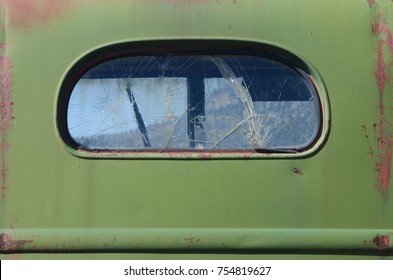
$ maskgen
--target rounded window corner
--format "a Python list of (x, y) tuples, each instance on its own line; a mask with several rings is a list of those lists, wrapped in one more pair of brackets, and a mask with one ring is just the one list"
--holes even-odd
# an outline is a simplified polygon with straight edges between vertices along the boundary
[(330, 127), (330, 110), (326, 88), (319, 74), (310, 64), (287, 51), (270, 45), (235, 41), (184, 40), (178, 41), (155, 41), (121, 44), (105, 47), (88, 54), (77, 62), (66, 75), (60, 88), (57, 106), (57, 122), (59, 133), (67, 148), (73, 155), (84, 158), (265, 158), (307, 157), (316, 153), (325, 145)]

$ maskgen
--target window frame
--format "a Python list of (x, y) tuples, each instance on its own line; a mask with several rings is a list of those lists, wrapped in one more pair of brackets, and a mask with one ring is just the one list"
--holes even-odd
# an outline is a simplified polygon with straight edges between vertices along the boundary
[[(76, 61), (66, 72), (58, 92), (56, 116), (56, 121), (59, 135), (70, 152), (76, 156), (84, 158), (148, 158), (171, 159), (175, 158), (184, 159), (203, 159), (250, 158), (296, 158), (310, 156), (318, 152), (326, 142), (329, 133), (330, 123), (330, 114), (329, 103), (326, 88), (320, 76), (314, 68), (303, 59), (284, 49), (276, 46), (256, 42), (224, 40), (155, 40), (151, 41), (127, 42), (105, 46), (89, 52)], [(69, 131), (67, 119), (68, 115), (68, 106), (73, 88), (84, 74), (93, 68), (105, 62), (115, 59), (133, 56), (149, 56), (151, 55), (245, 55), (270, 59), (283, 64), (299, 72), (298, 68), (306, 75), (305, 79), (314, 89), (318, 98), (317, 103), (319, 111), (319, 130), (314, 139), (308, 146), (303, 149), (290, 152), (286, 150), (274, 152), (262, 149), (254, 150), (250, 149), (238, 150), (200, 150), (196, 149), (178, 150), (146, 149), (139, 150), (135, 149), (111, 149), (105, 150), (85, 149), (72, 138)]]

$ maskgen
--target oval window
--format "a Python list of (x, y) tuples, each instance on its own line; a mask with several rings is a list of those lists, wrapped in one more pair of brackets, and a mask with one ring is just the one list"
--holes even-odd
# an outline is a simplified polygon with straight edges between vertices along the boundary
[(270, 57), (256, 56), (245, 54), (157, 54), (132, 55), (108, 60), (91, 68), (82, 75), (72, 87), (66, 109), (66, 126), (70, 137), (78, 147), (87, 150), (103, 150), (107, 151), (128, 150), (138, 151), (171, 150), (243, 150), (289, 152), (303, 150), (311, 146), (315, 141), (320, 129), (320, 102), (315, 88), (309, 77), (299, 68)]

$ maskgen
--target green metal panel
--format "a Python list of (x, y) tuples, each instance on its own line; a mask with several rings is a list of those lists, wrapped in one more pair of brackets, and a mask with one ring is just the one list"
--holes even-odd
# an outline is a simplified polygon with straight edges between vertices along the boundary
[[(393, 213), (391, 171), (393, 140), (392, 114), (393, 96), (392, 68), (393, 60), (392, 18), (393, 4), (390, 0), (342, 0), (336, 1), (318, 0), (250, 0), (245, 1), (217, 0), (184, 1), (168, 0), (65, 1), (57, 0), (1, 0), (0, 58), (1, 62), (1, 153), (0, 244), (1, 258), (14, 258), (13, 253), (77, 253), (98, 252), (107, 254), (94, 256), (75, 254), (75, 258), (87, 257), (99, 258), (136, 258), (141, 255), (132, 253), (157, 253), (142, 258), (169, 258), (165, 253), (181, 252), (186, 254), (178, 257), (193, 258), (192, 253), (255, 253), (250, 257), (264, 258), (275, 252), (274, 258), (303, 257), (283, 253), (306, 254), (310, 257), (342, 258), (343, 254), (364, 255), (371, 258), (380, 255), (393, 255)], [(315, 71), (316, 84), (322, 89), (326, 86), (330, 105), (324, 100), (326, 132), (330, 132), (323, 146), (313, 154), (301, 158), (217, 159), (118, 159), (89, 159), (76, 157), (60, 138), (56, 123), (56, 108), (60, 88), (67, 71), (81, 58), (96, 49), (118, 43), (162, 39), (168, 40), (211, 39), (241, 40), (269, 44), (283, 48), (304, 59)], [(71, 255), (24, 255), (20, 257), (67, 257)], [(215, 259), (218, 255), (200, 255)], [(231, 257), (250, 258), (246, 254)]]

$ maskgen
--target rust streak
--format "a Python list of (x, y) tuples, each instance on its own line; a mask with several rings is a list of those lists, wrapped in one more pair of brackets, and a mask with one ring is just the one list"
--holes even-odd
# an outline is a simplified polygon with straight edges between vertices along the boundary
[(391, 32), (387, 25), (383, 22), (377, 22), (379, 23), (375, 23), (372, 28), (374, 33), (383, 34), (385, 34), (386, 38), (386, 40), (385, 42), (390, 51), (393, 53), (393, 37)]
[[(386, 67), (383, 55), (384, 41), (382, 40), (378, 40), (377, 54), (378, 56), (377, 64), (377, 68), (375, 74), (376, 78), (378, 82), (378, 85), (380, 97), (384, 96), (383, 95), (385, 84), (385, 77), (386, 79), (385, 71)], [(381, 103), (380, 106), (384, 104), (382, 103)]]
[(21, 250), (26, 243), (31, 243), (34, 241), (32, 240), (14, 240), (11, 235), (5, 233), (1, 233), (3, 234), (0, 234), (0, 252), (11, 251)]
[[(7, 195), (7, 179), (8, 173), (7, 156), (8, 146), (7, 139), (7, 135), (8, 129), (12, 126), (11, 124), (13, 119), (12, 112), (11, 89), (11, 80), (12, 76), (11, 74), (12, 64), (10, 58), (7, 56), (0, 56), (1, 78), (1, 112), (1, 154), (2, 152), (1, 161), (2, 166), (1, 169), (1, 195), (4, 199)], [(6, 46), (4, 43), (2, 46), (3, 51), (6, 51)]]
[(390, 72), (393, 60), (386, 62), (384, 54), (385, 50), (388, 50), (393, 55), (393, 38), (392, 33), (387, 24), (386, 19), (381, 12), (376, 1), (368, 1), (370, 7), (374, 5), (376, 6), (377, 10), (376, 20), (372, 27), (372, 33), (378, 35), (377, 48), (377, 63), (375, 72), (375, 76), (378, 85), (379, 99), (379, 130), (376, 134), (377, 138), (378, 152), (378, 158), (375, 163), (376, 169), (378, 173), (378, 185), (380, 190), (384, 192), (388, 189), (391, 179), (391, 165), (393, 145), (393, 134), (391, 130), (391, 126), (387, 120), (386, 111), (390, 109), (389, 106), (385, 106), (385, 100), (387, 97), (388, 92), (386, 89), (386, 84), (390, 77)]

